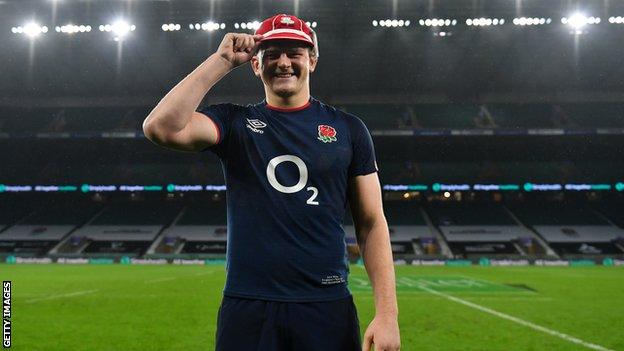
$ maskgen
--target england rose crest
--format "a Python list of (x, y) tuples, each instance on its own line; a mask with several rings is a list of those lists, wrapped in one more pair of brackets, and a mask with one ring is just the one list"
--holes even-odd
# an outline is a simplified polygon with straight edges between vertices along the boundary
[(319, 125), (318, 128), (318, 139), (323, 142), (326, 143), (332, 142), (337, 140), (336, 135), (337, 134), (336, 130), (332, 127), (328, 125)]

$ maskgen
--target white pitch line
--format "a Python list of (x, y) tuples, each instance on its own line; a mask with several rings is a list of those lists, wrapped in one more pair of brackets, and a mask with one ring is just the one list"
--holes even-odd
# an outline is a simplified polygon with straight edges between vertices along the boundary
[(494, 310), (447, 294), (422, 286), (420, 287), (422, 289), (432, 294), (443, 297), (454, 302), (485, 312), (490, 314), (525, 326), (560, 338), (573, 343), (584, 346), (591, 349), (602, 351), (615, 351), (599, 345), (587, 342), (572, 336), (550, 329), (541, 326)]
[[(555, 299), (544, 297), (545, 298), (535, 297), (508, 297), (500, 296), (496, 297), (494, 296), (490, 297), (482, 296), (469, 296), (470, 299), (489, 300), (516, 301), (536, 301), (543, 302), (548, 301), (552, 301)], [(408, 297), (411, 299), (434, 299), (439, 300), (444, 299), (444, 297), (438, 296), (433, 296), (419, 292), (400, 291), (398, 293), (400, 297)], [(364, 299), (374, 299), (374, 296), (370, 295), (362, 295), (357, 298)], [(353, 291), (351, 292), (358, 293), (362, 291)]]
[(498, 300), (511, 301), (515, 300), (522, 301), (551, 301), (555, 300), (553, 298), (545, 297), (536, 297), (532, 296), (520, 297), (516, 297), (496, 296), (470, 296), (469, 298), (473, 299), (486, 300)]
[(176, 279), (175, 277), (170, 277), (166, 278), (162, 278), (146, 281), (144, 282), (147, 283), (156, 283), (160, 282), (169, 281)]
[(71, 297), (89, 294), (89, 293), (93, 293), (99, 291), (99, 288), (94, 290), (80, 291), (71, 293), (56, 295), (54, 295), (42, 298), (32, 299), (25, 301), (28, 303), (32, 303), (36, 302), (49, 300), (61, 298)]

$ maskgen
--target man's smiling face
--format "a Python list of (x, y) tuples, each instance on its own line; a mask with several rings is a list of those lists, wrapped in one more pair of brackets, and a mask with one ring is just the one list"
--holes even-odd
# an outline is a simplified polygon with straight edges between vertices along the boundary
[(262, 44), (257, 54), (252, 60), (252, 67), (256, 75), (262, 79), (265, 89), (280, 97), (288, 97), (296, 95), (305, 89), (309, 87), (309, 74), (314, 71), (317, 60), (309, 46), (302, 42), (294, 40), (275, 40)]

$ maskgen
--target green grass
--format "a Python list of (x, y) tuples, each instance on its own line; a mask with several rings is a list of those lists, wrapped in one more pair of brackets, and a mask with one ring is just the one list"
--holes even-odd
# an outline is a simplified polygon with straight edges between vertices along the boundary
[[(427, 288), (471, 302), (612, 350), (624, 350), (624, 267), (431, 267), (397, 266), (397, 272), (402, 350), (590, 350), (585, 347), (461, 304), (419, 288), (424, 284)], [(0, 265), (0, 278), (13, 281), (12, 338), (14, 350), (214, 350), (215, 323), (224, 279), (224, 266), (46, 265)], [(372, 292), (367, 285), (364, 268), (352, 266), (351, 281), (363, 333), (374, 314)]]

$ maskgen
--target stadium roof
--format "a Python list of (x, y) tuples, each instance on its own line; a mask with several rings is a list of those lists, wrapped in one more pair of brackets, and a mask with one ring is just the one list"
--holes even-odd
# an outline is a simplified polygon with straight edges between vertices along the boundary
[[(153, 103), (215, 50), (223, 35), (229, 31), (252, 32), (234, 25), (259, 20), (279, 12), (296, 13), (305, 20), (317, 22), (321, 59), (318, 70), (312, 77), (312, 94), (329, 101), (412, 101), (443, 99), (454, 101), (479, 100), (486, 96), (526, 96), (528, 100), (539, 100), (563, 94), (593, 96), (598, 100), (621, 100), (624, 90), (623, 69), (620, 62), (624, 49), (619, 43), (624, 24), (614, 22), (616, 17), (624, 15), (624, 2), (604, 0), (580, 1), (493, 1), (401, 1), (379, 0), (338, 2), (314, 0), (279, 2), (243, 0), (96, 1), (0, 0), (0, 57), (3, 78), (0, 82), (0, 103), (13, 105), (37, 103), (49, 104), (60, 99), (74, 105), (85, 102), (109, 104), (120, 99), (127, 103), (129, 99), (141, 105)], [(261, 83), (253, 75), (248, 67), (241, 67), (219, 84), (213, 92), (216, 99), (259, 99), (262, 95)], [(97, 28), (121, 19), (136, 27), (125, 38)], [(599, 18), (600, 22), (579, 29), (561, 22), (576, 13)], [(14, 32), (32, 22), (47, 27), (47, 32), (34, 38)], [(521, 17), (552, 20), (549, 24), (519, 26), (512, 21)], [(373, 22), (386, 19), (410, 21), (410, 26), (391, 27), (373, 26)], [(426, 19), (456, 19), (455, 26), (421, 26)], [(504, 25), (479, 26), (466, 25), (476, 19), (505, 19)], [(60, 31), (60, 27), (70, 25), (91, 26), (91, 31), (68, 34)], [(194, 29), (209, 21), (225, 24), (225, 28), (211, 31)], [(163, 31), (163, 24), (179, 24), (180, 30)]]

